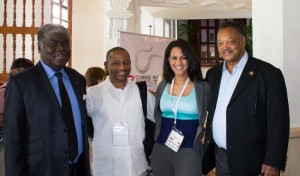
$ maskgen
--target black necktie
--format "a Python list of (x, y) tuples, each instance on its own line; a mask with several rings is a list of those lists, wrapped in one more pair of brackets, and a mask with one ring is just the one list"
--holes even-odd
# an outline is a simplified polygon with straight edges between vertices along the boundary
[(60, 72), (58, 72), (54, 74), (58, 79), (59, 89), (61, 98), (62, 110), (63, 117), (68, 129), (67, 131), (68, 133), (69, 158), (72, 162), (76, 158), (78, 151), (77, 135), (73, 117), (72, 109), (69, 97), (66, 89), (62, 80), (62, 73)]

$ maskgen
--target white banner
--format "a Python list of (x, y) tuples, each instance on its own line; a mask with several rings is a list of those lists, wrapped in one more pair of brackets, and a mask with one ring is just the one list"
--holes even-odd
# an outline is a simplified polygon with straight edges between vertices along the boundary
[(120, 32), (120, 46), (124, 48), (129, 52), (131, 59), (131, 72), (130, 77), (133, 81), (137, 82), (142, 81), (146, 81), (149, 89), (153, 91), (156, 91), (158, 77), (162, 75), (164, 54), (166, 48), (169, 43), (175, 39), (147, 35), (132, 33), (124, 32)]

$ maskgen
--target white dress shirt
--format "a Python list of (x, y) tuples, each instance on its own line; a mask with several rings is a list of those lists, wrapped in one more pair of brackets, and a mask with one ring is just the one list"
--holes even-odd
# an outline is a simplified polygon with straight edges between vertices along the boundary
[(224, 62), (221, 81), (219, 91), (218, 98), (214, 115), (213, 120), (213, 127), (212, 125), (213, 133), (213, 138), (218, 147), (222, 148), (227, 149), (226, 140), (227, 140), (226, 131), (226, 112), (228, 104), (236, 87), (236, 86), (244, 68), (248, 59), (248, 54), (245, 52), (244, 56), (242, 58), (239, 62), (234, 68), (231, 74), (230, 73), (227, 69), (226, 66), (226, 62)]
[[(93, 152), (94, 155), (93, 160), (93, 176), (137, 176), (143, 173), (147, 168), (147, 163), (145, 157), (143, 142), (145, 134), (145, 126), (141, 100), (138, 87), (134, 82), (128, 80), (126, 86), (123, 90), (115, 88), (108, 78), (105, 81), (95, 86), (88, 88), (86, 101), (88, 114), (92, 119), (94, 127)], [(129, 127), (129, 145), (119, 146), (113, 145), (113, 125), (121, 121), (126, 122)]]

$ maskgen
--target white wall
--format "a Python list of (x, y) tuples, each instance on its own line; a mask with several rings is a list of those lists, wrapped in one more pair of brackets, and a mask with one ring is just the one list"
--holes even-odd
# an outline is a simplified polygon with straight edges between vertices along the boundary
[(282, 0), (272, 0), (272, 4), (269, 0), (253, 0), (252, 3), (253, 40), (253, 55), (258, 58), (266, 61), (281, 69), (283, 68), (283, 33)]
[[(152, 35), (154, 34), (154, 19), (142, 6), (141, 11), (141, 34)], [(152, 27), (150, 28), (149, 26), (151, 25)]]
[(299, 47), (300, 35), (300, 16), (298, 12), (300, 5), (299, 0), (291, 0), (287, 1), (281, 0), (273, 0), (271, 4), (269, 0), (252, 0), (253, 36), (253, 55), (256, 57), (266, 61), (281, 69), (285, 77), (289, 101), (291, 122), (291, 127), (300, 127), (300, 110), (299, 106), (300, 102), (300, 94), (296, 92), (300, 85), (299, 77), (300, 73), (297, 63), (299, 61), (300, 51)]
[(73, 42), (72, 51), (72, 67), (78, 71), (82, 74), (84, 74), (87, 68), (93, 66), (98, 66), (103, 67), (103, 63), (105, 59), (105, 37), (104, 33), (105, 28), (104, 19), (104, 0), (91, 0), (87, 1), (79, 0), (73, 0), (73, 25), (72, 27), (73, 31), (72, 38)]
[(300, 55), (299, 40), (300, 42), (300, 12), (299, 14), (300, 0), (289, 0), (287, 1), (283, 1), (283, 39), (284, 37), (283, 44), (283, 57), (284, 61), (283, 65), (283, 69), (285, 76), (288, 92), (290, 109), (291, 119), (291, 127), (300, 127), (300, 95), (299, 91), (300, 83), (300, 71), (299, 67)]

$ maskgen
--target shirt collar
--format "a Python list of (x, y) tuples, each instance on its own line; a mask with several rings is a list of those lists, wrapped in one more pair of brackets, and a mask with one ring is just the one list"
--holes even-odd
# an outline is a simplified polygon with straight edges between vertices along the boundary
[[(117, 90), (117, 89), (111, 82), (109, 78), (107, 78), (103, 81), (106, 82), (107, 86), (108, 84), (108, 89), (112, 88), (113, 89)], [(130, 79), (127, 79), (127, 80), (124, 90), (128, 88), (127, 87), (131, 86), (129, 84)]]
[(41, 60), (41, 63), (45, 71), (47, 76), (49, 79), (54, 76), (55, 73), (57, 72), (61, 72), (64, 77), (68, 78), (67, 74), (66, 73), (64, 68), (60, 69), (62, 70), (57, 71), (53, 69), (46, 64)]
[[(232, 72), (236, 72), (234, 71), (239, 69), (243, 70), (246, 64), (248, 59), (248, 55), (246, 51), (245, 52), (243, 56), (236, 66), (235, 66), (233, 70), (235, 70)], [(223, 70), (222, 68), (223, 72), (226, 70), (226, 60), (223, 64)]]

